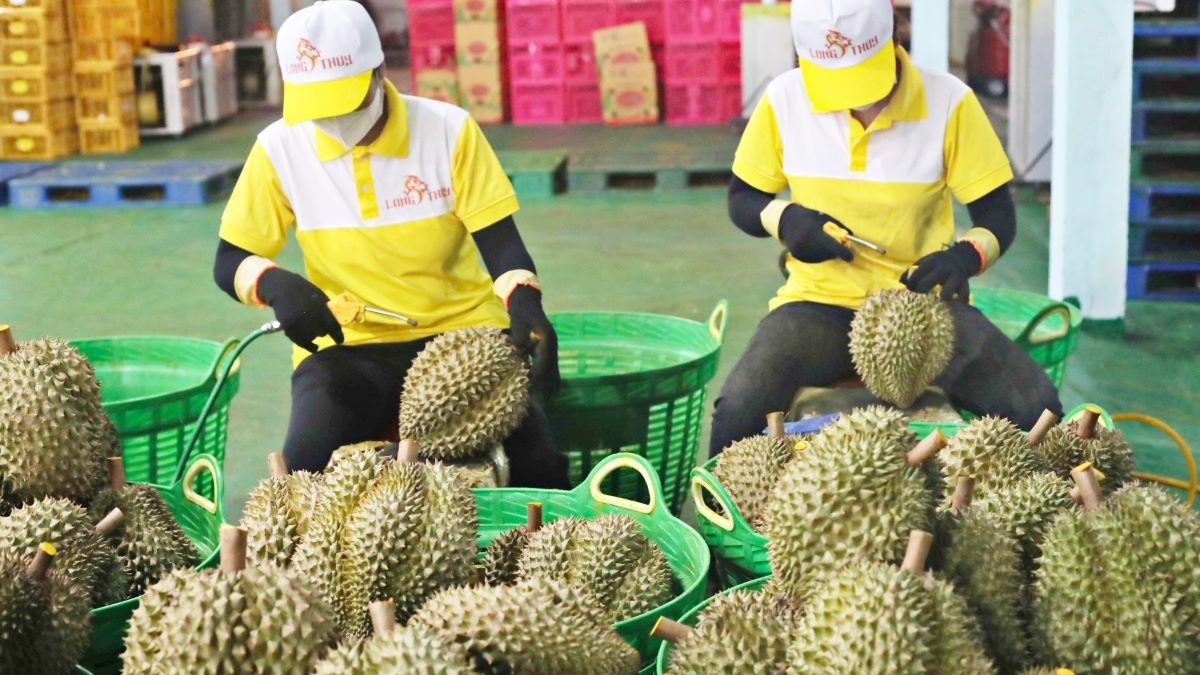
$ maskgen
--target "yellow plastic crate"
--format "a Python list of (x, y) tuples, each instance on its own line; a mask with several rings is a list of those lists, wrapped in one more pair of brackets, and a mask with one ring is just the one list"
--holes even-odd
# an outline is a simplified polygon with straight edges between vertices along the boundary
[(136, 120), (132, 122), (116, 121), (100, 121), (80, 120), (79, 125), (79, 146), (80, 152), (85, 154), (108, 153), (122, 153), (139, 146), (138, 128)]
[(0, 67), (36, 67), (55, 72), (65, 72), (70, 70), (71, 62), (69, 45), (65, 43), (47, 43), (40, 40), (22, 40), (6, 38), (0, 42)]
[(140, 40), (140, 27), (138, 7), (135, 0), (102, 0), (95, 2), (84, 0), (72, 0), (69, 9), (69, 16), (71, 35), (76, 38), (121, 38), (135, 40)]
[(73, 125), (75, 111), (69, 98), (55, 101), (23, 102), (16, 102), (5, 100), (0, 100), (0, 128), (4, 128), (10, 131), (20, 131), (23, 127), (42, 126), (50, 128), (63, 128)]
[(65, 41), (68, 37), (65, 22), (61, 13), (51, 14), (39, 9), (12, 9), (0, 7), (0, 35), (3, 39), (36, 40), (49, 43)]
[(134, 73), (131, 65), (120, 66), (100, 63), (84, 62), (75, 65), (75, 95), (83, 97), (116, 97), (133, 92), (135, 87)]
[(0, 0), (0, 9), (35, 9), (43, 11), (47, 13), (54, 13), (61, 14), (65, 6), (64, 0)]
[(0, 159), (9, 160), (39, 160), (54, 159), (75, 153), (78, 149), (78, 135), (75, 127), (56, 129), (32, 126), (24, 129), (11, 131), (0, 128)]
[(132, 64), (134, 51), (134, 42), (127, 38), (86, 38), (74, 37), (71, 43), (71, 49), (73, 60), (76, 64), (91, 63), (114, 66), (119, 66)]
[(54, 73), (39, 68), (0, 68), (0, 97), (9, 102), (47, 102), (71, 97), (73, 93), (72, 75), (68, 72)]
[(177, 0), (139, 0), (138, 4), (140, 15), (140, 32), (142, 40), (157, 45), (177, 44)]
[(80, 122), (87, 121), (119, 121), (137, 124), (136, 94), (131, 93), (114, 96), (101, 96), (85, 95), (75, 96), (74, 117)]

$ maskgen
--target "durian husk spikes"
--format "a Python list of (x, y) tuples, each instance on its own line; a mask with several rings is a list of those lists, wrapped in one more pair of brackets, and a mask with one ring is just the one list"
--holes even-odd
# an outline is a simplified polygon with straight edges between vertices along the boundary
[(228, 573), (236, 573), (244, 570), (246, 565), (247, 530), (241, 527), (223, 524), (220, 529), (220, 571)]
[(1071, 475), (1076, 485), (1071, 491), (1071, 496), (1081, 505), (1084, 510), (1092, 510), (1098, 508), (1102, 505), (1103, 499), (1097, 475), (1088, 462), (1071, 471)]
[(104, 537), (111, 536), (124, 520), (124, 514), (120, 508), (113, 508), (99, 521), (95, 527), (96, 534)]
[(0, 325), (0, 356), (5, 356), (17, 351), (17, 346), (12, 334), (10, 325)]
[(918, 576), (925, 574), (926, 563), (933, 541), (933, 534), (927, 531), (919, 530), (913, 530), (910, 535), (906, 553), (900, 567), (904, 570)]
[(945, 437), (939, 429), (935, 429), (934, 431), (919, 442), (919, 443), (906, 453), (906, 461), (911, 466), (918, 466), (923, 464), (947, 446), (947, 441)]
[(276, 478), (282, 478), (288, 475), (288, 469), (284, 458), (281, 452), (271, 452), (267, 458), (268, 468), (270, 476)]
[(527, 518), (525, 527), (527, 535), (538, 531), (541, 527), (543, 523), (543, 507), (541, 502), (529, 502), (527, 505)]
[(1025, 437), (1031, 446), (1037, 446), (1044, 438), (1051, 428), (1055, 427), (1061, 419), (1049, 409), (1045, 409), (1034, 426)]
[(368, 607), (369, 615), (373, 630), (373, 635), (382, 635), (394, 630), (397, 625), (395, 615), (395, 604), (393, 600), (389, 599), (373, 601)]
[(955, 491), (953, 495), (951, 505), (953, 509), (958, 510), (964, 509), (970, 505), (974, 487), (974, 478), (964, 475), (958, 477), (955, 486)]
[(786, 434), (784, 423), (785, 421), (785, 413), (781, 412), (774, 412), (767, 415), (768, 436), (772, 438), (785, 438)]
[(54, 545), (48, 542), (43, 542), (39, 547), (35, 556), (24, 571), (24, 575), (32, 581), (40, 583), (45, 580), (53, 561), (54, 556), (57, 555), (57, 550)]
[(650, 636), (661, 639), (674, 645), (683, 642), (695, 629), (663, 616), (657, 619), (650, 632)]

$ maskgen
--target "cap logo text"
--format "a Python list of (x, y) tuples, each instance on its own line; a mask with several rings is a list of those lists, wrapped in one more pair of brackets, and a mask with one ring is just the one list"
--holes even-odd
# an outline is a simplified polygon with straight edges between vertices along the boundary
[(287, 64), (287, 71), (289, 75), (311, 72), (319, 67), (325, 69), (347, 67), (353, 65), (353, 57), (349, 54), (323, 58), (319, 49), (304, 37), (298, 38), (296, 54), (298, 62)]
[(859, 55), (867, 52), (879, 45), (881, 41), (877, 35), (862, 43), (856, 44), (848, 37), (835, 30), (829, 29), (825, 35), (825, 49), (809, 49), (809, 56), (813, 59), (826, 60), (839, 59), (847, 55)]

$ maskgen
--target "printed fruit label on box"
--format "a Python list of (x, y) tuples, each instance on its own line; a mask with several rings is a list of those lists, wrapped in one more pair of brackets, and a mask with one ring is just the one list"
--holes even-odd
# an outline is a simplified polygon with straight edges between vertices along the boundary
[(639, 63), (618, 67), (610, 67), (602, 74), (601, 93), (604, 121), (609, 124), (636, 124), (657, 123), (659, 115), (654, 63)]
[(456, 24), (455, 29), (456, 53), (457, 61), (460, 65), (473, 64), (500, 64), (500, 43), (497, 24), (490, 22), (472, 22)]
[(651, 53), (644, 24), (640, 21), (611, 28), (601, 29), (593, 32), (593, 43), (596, 55), (596, 62), (602, 66), (618, 55), (624, 60), (628, 61), (634, 56), (638, 56), (643, 60), (649, 60)]
[(457, 105), (459, 96), (456, 70), (451, 69), (426, 69), (418, 72), (416, 78), (416, 95), (427, 98)]
[(455, 20), (460, 23), (479, 21), (495, 22), (497, 18), (497, 0), (454, 0)]
[(500, 85), (501, 77), (500, 67), (496, 65), (471, 65), (461, 67), (458, 72), (458, 86), (461, 106), (468, 111), (475, 120), (481, 124), (502, 122), (504, 118), (503, 103), (503, 92)]

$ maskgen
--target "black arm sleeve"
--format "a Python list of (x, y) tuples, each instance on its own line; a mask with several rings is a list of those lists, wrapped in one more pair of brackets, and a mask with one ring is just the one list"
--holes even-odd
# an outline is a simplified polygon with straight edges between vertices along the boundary
[(967, 207), (973, 226), (987, 229), (993, 233), (999, 243), (1001, 255), (1007, 250), (1015, 238), (1016, 230), (1016, 221), (1014, 201), (1010, 189), (1010, 183), (1006, 183), (993, 191), (968, 204)]
[(729, 217), (737, 227), (751, 236), (760, 237), (768, 237), (769, 233), (762, 227), (760, 214), (775, 197), (769, 193), (757, 189), (734, 175), (729, 186), (727, 196), (727, 205)]
[(521, 238), (512, 215), (508, 216), (494, 224), (473, 233), (473, 239), (484, 261), (486, 268), (494, 280), (506, 272), (516, 269), (525, 269), (537, 273), (534, 263)]
[(213, 272), (213, 277), (216, 285), (237, 301), (238, 300), (235, 288), (235, 278), (237, 270), (241, 264), (252, 253), (221, 239), (216, 253)]

